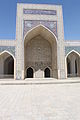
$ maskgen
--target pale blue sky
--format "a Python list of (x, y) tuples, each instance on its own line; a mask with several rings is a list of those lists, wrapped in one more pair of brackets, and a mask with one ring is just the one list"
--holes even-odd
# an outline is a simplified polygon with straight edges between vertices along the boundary
[(36, 3), (45, 4), (61, 4), (63, 6), (63, 10), (64, 26), (64, 34), (65, 40), (80, 40), (80, 0), (0, 0), (0, 39), (15, 39), (16, 33), (16, 7), (18, 2), (29, 3), (34, 3), (38, 4)]

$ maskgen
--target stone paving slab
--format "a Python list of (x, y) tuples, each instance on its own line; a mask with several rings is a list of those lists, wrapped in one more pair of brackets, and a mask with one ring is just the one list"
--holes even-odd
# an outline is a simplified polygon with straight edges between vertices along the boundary
[(35, 85), (37, 84), (27, 85), (0, 85), (0, 120), (80, 120), (80, 83), (76, 84), (76, 83), (73, 84), (71, 83), (67, 84), (46, 84), (39, 85), (41, 84)]

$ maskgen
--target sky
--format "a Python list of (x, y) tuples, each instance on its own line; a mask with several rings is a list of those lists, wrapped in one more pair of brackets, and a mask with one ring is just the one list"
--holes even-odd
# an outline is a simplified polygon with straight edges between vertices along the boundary
[(80, 40), (80, 0), (0, 0), (0, 39), (16, 39), (16, 11), (17, 3), (33, 3), (38, 4), (36, 3), (40, 4), (38, 3), (43, 4), (58, 4), (62, 5), (63, 9), (63, 13), (64, 29), (64, 39), (67, 40)]

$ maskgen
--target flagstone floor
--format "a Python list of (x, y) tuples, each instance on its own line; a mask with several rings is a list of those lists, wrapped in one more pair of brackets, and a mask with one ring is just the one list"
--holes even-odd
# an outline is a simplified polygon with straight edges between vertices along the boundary
[(76, 83), (72, 84), (73, 83), (70, 83), (66, 84), (35, 84), (17, 85), (0, 85), (0, 120), (80, 120), (80, 83)]

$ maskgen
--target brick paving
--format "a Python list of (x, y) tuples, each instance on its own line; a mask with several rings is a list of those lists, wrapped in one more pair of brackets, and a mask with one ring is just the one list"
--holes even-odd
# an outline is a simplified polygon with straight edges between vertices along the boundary
[(76, 83), (72, 84), (70, 83), (68, 84), (42, 84), (22, 85), (0, 85), (0, 120), (80, 120), (80, 83)]

